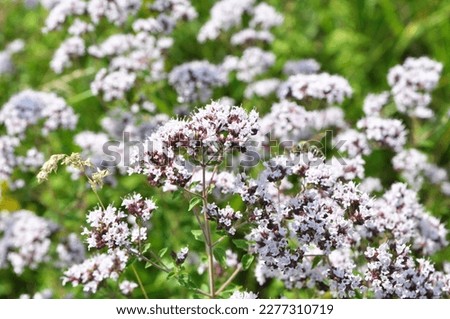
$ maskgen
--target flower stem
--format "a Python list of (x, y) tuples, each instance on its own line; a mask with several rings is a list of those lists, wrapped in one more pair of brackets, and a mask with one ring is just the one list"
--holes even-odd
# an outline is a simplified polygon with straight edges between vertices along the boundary
[(215, 284), (213, 252), (213, 245), (211, 237), (211, 231), (206, 208), (208, 203), (207, 200), (206, 177), (206, 166), (202, 164), (202, 191), (203, 207), (203, 211), (205, 234), (206, 250), (208, 258), (208, 272), (209, 282), (210, 298), (214, 298), (216, 296), (215, 289)]
[(131, 267), (135, 275), (141, 290), (145, 298), (145, 299), (149, 299), (144, 287), (140, 278), (136, 270), (134, 265), (131, 265)]
[(240, 263), (235, 270), (227, 280), (217, 291), (216, 293), (217, 295), (223, 292), (226, 288), (232, 281), (242, 269), (242, 265)]

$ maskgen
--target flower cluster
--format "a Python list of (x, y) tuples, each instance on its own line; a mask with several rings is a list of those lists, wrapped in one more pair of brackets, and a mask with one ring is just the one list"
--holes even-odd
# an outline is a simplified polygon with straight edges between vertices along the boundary
[(426, 298), (440, 298), (450, 293), (450, 276), (436, 270), (432, 263), (425, 259), (418, 259), (416, 262), (411, 256), (408, 246), (396, 244), (391, 244), (385, 243), (376, 248), (369, 247), (365, 252), (365, 256), (368, 260), (367, 269), (365, 273), (365, 278), (370, 284), (374, 293), (376, 298), (405, 298), (409, 299)]
[(363, 130), (368, 140), (375, 142), (380, 146), (392, 149), (397, 152), (402, 150), (406, 142), (407, 132), (404, 125), (400, 120), (396, 119), (387, 119), (374, 116), (366, 117), (362, 119), (357, 123), (357, 127), (362, 130)]
[(275, 63), (275, 56), (273, 53), (265, 51), (257, 47), (250, 47), (244, 51), (241, 57), (231, 56), (226, 57), (223, 63), (223, 68), (229, 71), (236, 71), (236, 77), (240, 80), (244, 82), (252, 82), (256, 76), (260, 75), (266, 71), (270, 67)]
[(449, 181), (447, 172), (443, 169), (429, 162), (425, 154), (415, 149), (406, 149), (395, 155), (392, 160), (392, 164), (394, 169), (401, 172), (401, 174), (407, 183), (417, 190), (421, 189), (425, 179), (432, 184), (441, 185), (442, 192), (446, 195), (445, 188)]
[(127, 253), (121, 250), (114, 250), (107, 253), (96, 255), (84, 261), (83, 263), (72, 266), (68, 270), (64, 272), (63, 284), (71, 283), (74, 287), (79, 285), (83, 285), (83, 291), (88, 292), (95, 293), (98, 289), (101, 283), (108, 279), (117, 280), (119, 276), (125, 268), (129, 258)]
[(372, 208), (373, 219), (368, 227), (369, 236), (389, 233), (398, 243), (407, 243), (411, 244), (413, 249), (419, 251), (424, 255), (429, 255), (447, 246), (449, 242), (446, 240), (447, 232), (444, 225), (440, 223), (438, 219), (428, 214), (418, 201), (417, 195), (414, 191), (407, 189), (406, 185), (401, 183), (396, 183), (380, 198), (375, 201)]
[[(122, 204), (125, 208), (128, 214), (110, 205), (105, 208), (101, 207), (91, 210), (87, 216), (87, 221), (90, 227), (85, 227), (83, 233), (87, 237), (88, 248), (102, 249), (103, 247), (107, 247), (109, 251), (120, 249), (129, 250), (134, 245), (139, 244), (147, 239), (147, 227), (139, 226), (150, 219), (152, 213), (156, 208), (155, 203), (151, 200), (143, 198), (140, 194), (134, 194), (124, 199)], [(135, 219), (131, 225), (127, 218), (134, 215)]]
[(8, 135), (12, 135), (23, 139), (24, 134), (28, 127), (37, 124), (39, 120), (44, 120), (42, 134), (46, 135), (50, 132), (59, 128), (74, 129), (78, 119), (73, 110), (63, 99), (52, 93), (40, 92), (29, 90), (25, 90), (12, 97), (2, 108), (0, 112), (0, 123), (5, 125)]
[(217, 102), (213, 102), (202, 109), (197, 110), (187, 121), (172, 120), (162, 126), (143, 143), (144, 152), (140, 155), (138, 146), (129, 173), (142, 173), (146, 175), (150, 184), (160, 186), (166, 183), (184, 187), (191, 178), (193, 173), (193, 165), (197, 164), (204, 165), (223, 159), (225, 152), (230, 152), (234, 150), (242, 150), (248, 140), (258, 132), (258, 114), (253, 110), (249, 114), (242, 108)]
[[(81, 285), (86, 293), (96, 293), (109, 278), (118, 283), (117, 292), (130, 297), (139, 284), (123, 278), (135, 264), (144, 263), (147, 270), (167, 272), (167, 278), (189, 290), (187, 296), (229, 297), (243, 300), (266, 296), (266, 287), (289, 290), (300, 289), (315, 296), (397, 298), (450, 298), (450, 266), (432, 255), (449, 246), (445, 213), (432, 215), (426, 205), (437, 186), (445, 194), (450, 194), (450, 184), (444, 156), (425, 154), (428, 144), (418, 126), (435, 116), (430, 94), (438, 85), (443, 66), (427, 57), (409, 58), (389, 71), (385, 92), (368, 93), (360, 108), (347, 115), (341, 105), (354, 95), (349, 80), (326, 72), (316, 60), (274, 55), (279, 44), (272, 29), (282, 24), (285, 17), (267, 2), (255, 0), (218, 0), (211, 5), (210, 17), (194, 35), (198, 21), (181, 31), (178, 25), (199, 18), (190, 0), (26, 0), (31, 7), (39, 3), (49, 11), (43, 31), (65, 33), (49, 65), (58, 76), (71, 67), (72, 73), (62, 77), (61, 92), (82, 108), (90, 93), (99, 97), (106, 112), (82, 125), (71, 137), (45, 145), (43, 139), (58, 128), (74, 130), (79, 118), (65, 100), (53, 93), (25, 90), (11, 97), (0, 110), (0, 185), (4, 180), (8, 191), (34, 184), (26, 180), (28, 173), (44, 163), (37, 179), (44, 182), (62, 163), (78, 186), (77, 202), (67, 206), (67, 212), (86, 210), (82, 242), (69, 222), (57, 225), (47, 219), (60, 210), (49, 204), (54, 189), (46, 190), (35, 214), (26, 210), (0, 213), (0, 268), (10, 267), (18, 275), (48, 262), (59, 269), (64, 267), (63, 284)], [(154, 200), (143, 196), (144, 192), (158, 197), (168, 211), (178, 209), (190, 213), (177, 216), (175, 241), (157, 226), (151, 230), (163, 235), (157, 245), (150, 241), (151, 218), (157, 208)], [(240, 271), (251, 272), (262, 289), (257, 294), (229, 287)], [(15, 41), (0, 53), (0, 75), (14, 71), (13, 55), (23, 49), (23, 42)], [(176, 40), (195, 37), (206, 49), (194, 51), (187, 60)], [(56, 146), (66, 150), (74, 146), (78, 153), (53, 155), (45, 164), (43, 150)], [(74, 92), (68, 82), (86, 77), (91, 92)], [(202, 56), (217, 39), (225, 41), (211, 62)], [(177, 238), (188, 228), (197, 242), (180, 243)], [(83, 191), (90, 185), (99, 202), (95, 207)], [(146, 288), (137, 270), (133, 269), (144, 295)], [(42, 89), (60, 88), (57, 80)], [(45, 290), (33, 297), (51, 297)], [(124, 189), (137, 190), (121, 198)], [(195, 250), (204, 246), (205, 256)], [(354, 118), (361, 109), (362, 118)], [(119, 206), (112, 201), (122, 198)]]
[(252, 292), (245, 292), (235, 291), (230, 297), (230, 299), (257, 299), (258, 297), (258, 295)]
[(26, 268), (35, 269), (42, 263), (49, 260), (49, 253), (51, 242), (50, 236), (56, 231), (56, 225), (45, 219), (37, 216), (32, 212), (25, 210), (20, 210), (12, 213), (4, 212), (0, 213), (0, 232), (2, 236), (0, 239), (0, 269), (5, 267), (9, 264), (13, 267), (15, 274), (22, 274)]
[(322, 100), (329, 104), (339, 103), (339, 104), (343, 102), (345, 98), (351, 97), (353, 92), (347, 80), (339, 76), (326, 73), (322, 73), (318, 74), (299, 74), (290, 76), (286, 82), (281, 85), (278, 94), (281, 99), (292, 98), (301, 101), (307, 101), (311, 99)]
[(59, 129), (65, 129), (74, 130), (78, 120), (78, 115), (76, 115), (71, 107), (66, 104), (65, 100), (52, 93), (41, 92), (30, 90), (25, 90), (10, 98), (3, 106), (0, 110), (0, 125), (4, 126), (6, 130), (6, 134), (0, 137), (0, 181), (4, 181), (8, 182), (11, 188), (21, 188), (24, 182), (20, 180), (11, 180), (11, 177), (17, 167), (21, 171), (32, 171), (41, 166), (44, 161), (44, 155), (38, 150), (38, 144), (27, 149), (24, 155), (20, 155), (23, 151), (22, 143), (26, 145), (26, 138), (31, 135), (35, 138), (43, 138), (37, 136), (36, 128), (41, 127), (40, 134), (44, 137), (50, 133)]
[(173, 256), (174, 259), (176, 264), (178, 265), (182, 265), (188, 256), (189, 250), (189, 248), (187, 247), (183, 247), (178, 253), (174, 253)]
[(246, 89), (244, 94), (246, 98), (251, 98), (254, 96), (262, 97), (266, 97), (276, 92), (280, 84), (280, 80), (273, 78), (275, 79), (266, 79), (254, 82), (248, 85)]
[(191, 103), (196, 101), (205, 102), (211, 98), (212, 94), (212, 89), (215, 87), (219, 87), (227, 83), (227, 72), (220, 67), (214, 65), (206, 61), (195, 61), (183, 64), (176, 67), (169, 73), (169, 83), (176, 89), (178, 96), (178, 101), (181, 103)]
[(215, 220), (217, 224), (218, 229), (223, 229), (227, 231), (231, 235), (235, 235), (236, 231), (235, 227), (232, 225), (237, 221), (242, 218), (242, 214), (239, 212), (235, 212), (228, 204), (225, 208), (219, 209), (216, 204), (209, 204), (206, 208), (206, 213), (211, 220)]
[(130, 282), (132, 281), (125, 280), (120, 283), (119, 288), (122, 294), (126, 295), (130, 295), (133, 291), (134, 289), (138, 287), (138, 286), (139, 285), (134, 282)]
[(23, 40), (18, 39), (12, 42), (6, 46), (5, 50), (1, 51), (0, 52), (0, 76), (12, 73), (14, 70), (13, 55), (23, 50), (25, 44), (24, 44)]
[(432, 60), (427, 57), (421, 57), (419, 58), (407, 58), (402, 65), (398, 65), (390, 69), (388, 76), (388, 82), (391, 87), (391, 91), (398, 110), (403, 113), (406, 113), (412, 116), (420, 118), (429, 118), (433, 116), (433, 111), (427, 107), (431, 101), (430, 92), (437, 86), (443, 67), (441, 63)]
[(278, 103), (273, 104), (270, 112), (261, 119), (261, 134), (269, 135), (269, 138), (274, 138), (285, 144), (290, 143), (291, 147), (298, 143), (311, 137), (316, 133), (322, 131), (327, 128), (342, 128), (346, 126), (344, 119), (344, 115), (341, 108), (331, 107), (321, 110), (307, 111), (304, 107), (300, 106), (294, 102), (283, 100)]
[[(131, 255), (139, 255), (141, 245), (147, 238), (147, 227), (142, 225), (147, 224), (153, 212), (157, 207), (152, 200), (144, 198), (139, 194), (135, 193), (124, 198), (122, 205), (125, 210), (125, 212), (110, 205), (105, 208), (101, 207), (91, 210), (87, 216), (87, 220), (89, 227), (84, 228), (83, 234), (87, 236), (88, 247), (98, 249), (107, 248), (107, 252), (102, 254), (96, 255), (80, 263), (73, 265), (64, 273), (63, 284), (70, 283), (74, 286), (83, 285), (84, 291), (95, 293), (102, 282), (107, 279), (117, 280), (119, 276), (125, 268), (127, 262)], [(135, 287), (135, 284), (130, 282), (122, 282), (119, 289), (125, 294), (130, 294)]]
[(242, 1), (238, 0), (220, 0), (212, 7), (210, 20), (202, 27), (198, 35), (199, 42), (204, 42), (208, 40), (213, 40), (219, 37), (221, 32), (229, 30), (232, 28), (241, 24), (243, 15), (253, 11), (253, 6), (256, 0), (246, 0)]
[(58, 256), (58, 265), (61, 267), (68, 267), (83, 262), (85, 259), (85, 249), (83, 244), (80, 240), (76, 234), (72, 233), (66, 238), (64, 238), (62, 242), (57, 245), (56, 249)]
[(49, 5), (50, 11), (46, 21), (44, 33), (61, 29), (67, 21), (72, 21), (68, 28), (69, 38), (64, 41), (56, 51), (51, 62), (52, 69), (57, 73), (61, 73), (66, 68), (72, 66), (73, 60), (87, 54), (96, 58), (106, 58), (109, 62), (109, 67), (100, 69), (91, 85), (92, 92), (96, 95), (101, 95), (105, 101), (124, 99), (126, 95), (134, 86), (137, 79), (143, 79), (147, 82), (158, 81), (166, 77), (164, 66), (164, 57), (167, 50), (172, 44), (172, 39), (166, 36), (171, 33), (176, 24), (182, 20), (190, 20), (197, 17), (197, 13), (188, 0), (157, 1), (150, 6), (150, 10), (156, 16), (146, 19), (136, 19), (132, 25), (133, 32), (127, 33), (118, 33), (111, 35), (100, 44), (92, 43), (92, 39), (89, 35), (98, 33), (101, 28), (97, 28), (104, 20), (114, 25), (120, 26), (126, 24), (130, 17), (135, 17), (143, 6), (142, 0), (91, 0), (87, 1), (75, 0), (57, 2), (53, 5)]

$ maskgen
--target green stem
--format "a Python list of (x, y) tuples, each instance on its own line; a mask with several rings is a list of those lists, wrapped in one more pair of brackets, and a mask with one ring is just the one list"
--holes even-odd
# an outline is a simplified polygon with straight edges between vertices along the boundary
[(149, 299), (147, 294), (145, 290), (141, 280), (136, 270), (134, 265), (131, 265), (131, 267), (135, 275), (141, 290), (145, 298), (145, 299)]
[(202, 164), (202, 188), (203, 208), (204, 206), (203, 213), (205, 230), (206, 236), (205, 240), (208, 259), (208, 273), (209, 281), (210, 297), (213, 298), (216, 296), (215, 290), (214, 273), (213, 246), (211, 236), (211, 231), (207, 214), (206, 208), (208, 203), (207, 200), (206, 177), (206, 166)]
[(235, 270), (227, 280), (217, 291), (216, 294), (218, 295), (223, 292), (226, 288), (233, 280), (242, 269), (242, 265), (240, 263)]

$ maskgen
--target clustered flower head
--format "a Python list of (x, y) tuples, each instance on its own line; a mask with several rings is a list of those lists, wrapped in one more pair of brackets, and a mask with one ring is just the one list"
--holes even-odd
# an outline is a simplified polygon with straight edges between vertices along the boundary
[(0, 76), (7, 74), (9, 74), (13, 72), (15, 68), (13, 60), (13, 56), (23, 50), (25, 44), (23, 40), (19, 39), (18, 39), (14, 41), (10, 43), (9, 43), (3, 51), (0, 51)]
[(206, 165), (207, 162), (220, 161), (226, 152), (242, 151), (246, 143), (258, 131), (258, 114), (254, 111), (248, 113), (240, 107), (227, 105), (220, 102), (214, 102), (194, 112), (188, 120), (172, 120), (162, 126), (143, 143), (144, 153), (139, 155), (139, 148), (135, 148), (137, 152), (129, 169), (129, 173), (141, 173), (147, 176), (150, 185), (160, 186), (166, 183), (184, 187), (193, 175), (193, 165)]
[(445, 189), (445, 185), (449, 182), (447, 173), (445, 169), (441, 168), (436, 165), (429, 162), (426, 155), (416, 149), (405, 149), (392, 158), (392, 162), (393, 168), (401, 173), (402, 176), (405, 180), (413, 189), (418, 190), (422, 188), (424, 181), (428, 182), (431, 184), (440, 185), (443, 193), (446, 194)]
[(294, 102), (284, 100), (273, 104), (270, 112), (261, 119), (261, 133), (282, 142), (287, 146), (291, 146), (312, 137), (316, 133), (322, 131), (327, 128), (334, 128), (332, 127), (342, 128), (346, 126), (342, 109), (334, 107), (330, 107), (320, 110), (309, 111)]
[(365, 252), (365, 256), (368, 260), (367, 269), (365, 273), (365, 278), (371, 285), (376, 298), (401, 298), (405, 299), (432, 298), (439, 298), (449, 294), (450, 280), (450, 276), (436, 270), (432, 263), (428, 260), (421, 258), (414, 260), (411, 256), (408, 246), (393, 243), (391, 244), (385, 243), (376, 248), (369, 247)]
[(250, 84), (247, 87), (244, 94), (246, 98), (252, 98), (253, 96), (264, 97), (270, 96), (272, 93), (276, 92), (280, 84), (280, 80), (276, 79), (265, 79), (263, 80), (257, 81)]
[(63, 285), (70, 283), (75, 287), (79, 285), (83, 285), (83, 291), (94, 293), (98, 290), (100, 284), (109, 279), (116, 280), (120, 277), (119, 276), (124, 270), (129, 259), (128, 254), (122, 250), (113, 250), (107, 253), (95, 255), (80, 264), (74, 265), (64, 272)]
[(392, 149), (397, 152), (402, 150), (406, 142), (407, 133), (406, 129), (404, 125), (400, 120), (396, 119), (389, 119), (373, 116), (361, 119), (357, 124), (357, 127), (365, 132), (365, 134), (368, 140), (375, 142), (380, 146)]
[(19, 275), (23, 273), (25, 269), (37, 269), (40, 264), (49, 260), (49, 256), (51, 241), (51, 235), (56, 231), (57, 225), (36, 215), (32, 212), (27, 210), (19, 210), (11, 213), (5, 212), (0, 213), (0, 247), (0, 268), (5, 268), (10, 264), (13, 268), (14, 272)]
[[(90, 211), (87, 217), (88, 227), (84, 228), (83, 234), (87, 236), (88, 248), (94, 248), (99, 250), (106, 248), (106, 252), (92, 257), (72, 266), (64, 273), (63, 284), (70, 283), (74, 286), (81, 284), (84, 291), (95, 293), (102, 282), (108, 279), (117, 280), (119, 276), (124, 270), (131, 255), (139, 255), (139, 246), (146, 241), (148, 228), (142, 225), (147, 224), (153, 212), (157, 207), (153, 201), (142, 197), (142, 195), (136, 193), (125, 197), (122, 203), (124, 211), (116, 208), (110, 205), (104, 208), (100, 207)], [(130, 294), (135, 287), (134, 283), (125, 281), (120, 284), (120, 289), (123, 294)]]
[(368, 229), (369, 236), (389, 232), (397, 242), (411, 245), (411, 248), (418, 251), (423, 255), (429, 255), (447, 246), (449, 242), (446, 240), (447, 232), (444, 225), (440, 223), (438, 219), (428, 214), (418, 200), (416, 192), (407, 188), (406, 184), (396, 183), (380, 198), (374, 201), (372, 209), (372, 213), (374, 217)]
[(138, 287), (138, 286), (139, 285), (134, 282), (130, 282), (132, 281), (125, 280), (120, 283), (119, 288), (122, 294), (126, 295), (130, 295), (133, 291), (135, 289)]
[(188, 256), (189, 250), (189, 248), (188, 247), (184, 247), (177, 253), (173, 253), (172, 255), (174, 259), (176, 264), (178, 265), (182, 265), (185, 261)]
[(137, 81), (143, 80), (147, 82), (160, 81), (166, 77), (164, 62), (166, 50), (171, 47), (173, 41), (169, 36), (178, 22), (191, 20), (197, 17), (197, 13), (188, 0), (155, 1), (149, 8), (151, 13), (156, 16), (146, 19), (136, 19), (132, 25), (132, 32), (112, 34), (100, 44), (92, 43), (92, 34), (97, 34), (101, 28), (96, 28), (104, 21), (116, 26), (126, 25), (130, 17), (135, 17), (143, 6), (142, 0), (72, 0), (68, 1), (59, 1), (54, 4), (45, 6), (50, 9), (43, 32), (50, 32), (62, 29), (67, 22), (72, 21), (67, 29), (70, 37), (65, 40), (56, 51), (51, 62), (52, 69), (57, 73), (61, 73), (67, 68), (72, 66), (75, 59), (88, 55), (100, 59), (108, 59), (109, 67), (100, 69), (91, 85), (91, 89), (94, 94), (101, 96), (105, 101), (109, 101), (126, 98), (126, 94), (134, 87)]
[(58, 255), (58, 265), (65, 268), (73, 265), (82, 263), (85, 259), (86, 255), (85, 252), (85, 248), (83, 244), (76, 234), (71, 233), (58, 244), (56, 248), (56, 251)]
[[(116, 249), (121, 249), (130, 250), (134, 244), (136, 246), (147, 239), (147, 227), (139, 225), (145, 222), (148, 222), (153, 211), (157, 208), (154, 202), (151, 200), (143, 198), (140, 194), (134, 194), (125, 198), (122, 203), (127, 213), (110, 205), (104, 208), (100, 207), (90, 211), (87, 216), (87, 220), (89, 227), (85, 227), (83, 233), (87, 238), (88, 248), (93, 248), (100, 249), (107, 247), (109, 251)], [(130, 224), (128, 217), (131, 216), (135, 217), (134, 221)], [(136, 220), (141, 222), (137, 224)]]
[(388, 76), (388, 82), (391, 88), (391, 92), (397, 107), (398, 111), (420, 118), (429, 118), (434, 115), (432, 110), (427, 107), (431, 101), (431, 97), (430, 93), (438, 84), (443, 67), (441, 63), (432, 60), (427, 57), (422, 57), (418, 58), (407, 58), (402, 65), (398, 65), (390, 69)]
[(290, 76), (286, 82), (282, 84), (278, 93), (280, 98), (292, 98), (301, 101), (307, 101), (310, 99), (324, 100), (327, 104), (332, 104), (336, 103), (341, 104), (345, 98), (351, 97), (353, 92), (347, 80), (337, 75), (331, 75), (327, 73), (320, 73), (318, 74), (299, 74)]
[(242, 17), (245, 13), (249, 13), (253, 11), (253, 6), (256, 0), (245, 0), (241, 1), (237, 0), (221, 0), (214, 4), (211, 10), (211, 16), (209, 21), (204, 25), (202, 27), (198, 35), (198, 41), (203, 42), (216, 39), (220, 34), (221, 32), (229, 30), (234, 27), (242, 23)]
[(35, 125), (41, 120), (44, 120), (41, 134), (46, 135), (50, 132), (59, 128), (74, 129), (79, 117), (74, 114), (73, 110), (64, 100), (53, 93), (40, 92), (29, 90), (25, 90), (15, 95), (4, 105), (0, 111), (0, 123), (5, 125), (8, 135), (16, 136), (20, 138), (24, 138), (24, 134), (28, 127)]
[(315, 60), (313, 59), (304, 59), (300, 60), (291, 60), (287, 61), (284, 65), (283, 71), (286, 75), (307, 74), (313, 74), (317, 73), (320, 69), (321, 67), (319, 63)]
[(205, 102), (211, 98), (213, 88), (222, 86), (227, 83), (227, 72), (220, 67), (212, 64), (206, 61), (195, 61), (183, 64), (176, 67), (169, 73), (169, 83), (176, 89), (178, 96), (178, 101), (181, 103), (189, 103), (197, 101)]
[(209, 204), (206, 208), (206, 213), (211, 220), (215, 220), (217, 224), (218, 229), (224, 229), (227, 233), (231, 235), (235, 235), (236, 231), (235, 227), (232, 225), (237, 221), (242, 218), (242, 214), (239, 212), (235, 212), (228, 204), (225, 208), (219, 209), (216, 204)]
[(236, 78), (244, 82), (252, 82), (257, 76), (262, 74), (270, 67), (275, 63), (275, 56), (272, 52), (265, 51), (257, 47), (251, 47), (244, 50), (244, 51), (241, 57), (231, 56), (226, 57), (222, 65), (222, 67), (228, 71), (236, 71)]

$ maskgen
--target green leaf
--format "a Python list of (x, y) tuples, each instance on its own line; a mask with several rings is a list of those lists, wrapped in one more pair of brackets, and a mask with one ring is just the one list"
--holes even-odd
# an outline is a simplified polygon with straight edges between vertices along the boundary
[(167, 253), (168, 249), (167, 246), (166, 248), (161, 249), (158, 254), (160, 258), (161, 256), (161, 258)]
[(181, 196), (182, 192), (183, 191), (179, 189), (175, 191), (174, 190), (172, 197), (172, 199), (177, 199)]
[(145, 267), (146, 269), (152, 267), (153, 266), (151, 262), (146, 262)]
[(170, 279), (176, 276), (177, 274), (178, 273), (174, 270), (175, 271), (171, 271), (169, 274), (168, 272), (167, 279)]
[(194, 236), (195, 239), (199, 241), (204, 242), (204, 240), (203, 231), (201, 230), (191, 230), (191, 232)]
[(148, 243), (144, 245), (142, 252), (143, 254), (147, 252), (150, 248), (151, 247), (151, 243)]
[(242, 257), (242, 265), (244, 270), (245, 270), (249, 269), (254, 259), (254, 256), (252, 255), (247, 254)]
[(315, 256), (313, 259), (312, 268), (315, 268), (318, 264), (323, 258), (322, 256)]
[(177, 278), (178, 281), (180, 285), (186, 288), (190, 289), (194, 289), (198, 287), (196, 283), (192, 280), (188, 274), (179, 274)]
[(247, 250), (248, 248), (248, 242), (246, 240), (240, 239), (233, 239), (232, 241), (236, 247), (241, 248), (239, 249)]
[(214, 249), (213, 254), (216, 260), (222, 265), (224, 265), (226, 262), (226, 254), (225, 250), (219, 247), (218, 247)]
[(202, 202), (202, 199), (198, 197), (195, 197), (191, 199), (189, 205), (188, 211), (190, 211), (195, 207)]

